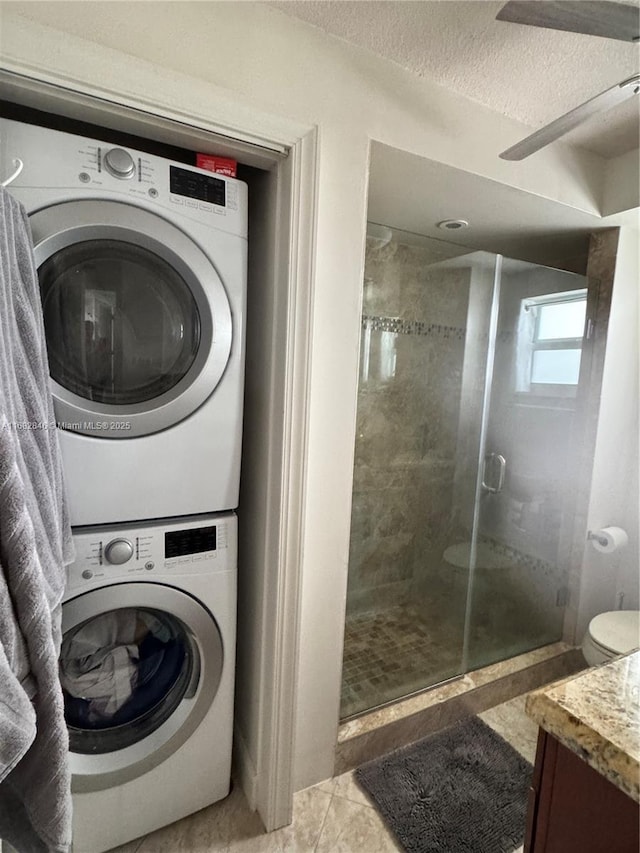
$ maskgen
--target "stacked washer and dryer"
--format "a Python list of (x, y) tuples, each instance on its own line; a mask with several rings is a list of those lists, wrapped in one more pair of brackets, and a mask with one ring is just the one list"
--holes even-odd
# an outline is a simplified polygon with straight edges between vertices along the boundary
[(236, 620), (237, 505), (240, 473), (247, 248), (247, 187), (240, 181), (127, 148), (14, 121), (1, 120), (2, 168), (19, 158), (25, 167), (9, 189), (29, 213), (41, 290), (51, 378), (76, 550), (63, 607), (61, 674), (70, 739), (74, 820), (74, 853), (100, 853), (185, 816), (227, 795), (230, 783)]

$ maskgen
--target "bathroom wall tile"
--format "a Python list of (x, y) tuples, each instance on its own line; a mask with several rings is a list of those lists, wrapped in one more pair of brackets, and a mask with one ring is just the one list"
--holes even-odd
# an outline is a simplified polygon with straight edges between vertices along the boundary
[(348, 599), (349, 611), (372, 607), (372, 591), (384, 588), (392, 595), (392, 603), (402, 600), (402, 591), (388, 584), (406, 583), (405, 599), (410, 593), (415, 576), (425, 571), (425, 547), (427, 542), (439, 557), (447, 544), (451, 516), (465, 331), (469, 297), (469, 271), (430, 267), (442, 254), (437, 245), (405, 245), (394, 239), (385, 246), (368, 239), (365, 266), (364, 322), (363, 347), (367, 341), (368, 375), (361, 378), (358, 401)]
[(363, 582), (358, 583), (354, 581), (353, 585), (348, 585), (347, 596), (349, 613), (357, 619), (359, 614), (378, 612), (383, 608), (390, 607), (406, 606), (412, 599), (412, 590), (405, 578), (397, 581), (386, 583), (381, 581), (374, 586), (365, 586)]

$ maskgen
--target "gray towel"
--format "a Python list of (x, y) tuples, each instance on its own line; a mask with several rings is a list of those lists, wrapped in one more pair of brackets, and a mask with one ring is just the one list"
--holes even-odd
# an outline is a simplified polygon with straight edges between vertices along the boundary
[(61, 633), (61, 603), (65, 582), (65, 564), (72, 560), (72, 541), (64, 497), (60, 454), (50, 391), (41, 304), (28, 219), (22, 206), (0, 187), (0, 835), (22, 853), (67, 853), (71, 843), (71, 806), (68, 740), (58, 668)]

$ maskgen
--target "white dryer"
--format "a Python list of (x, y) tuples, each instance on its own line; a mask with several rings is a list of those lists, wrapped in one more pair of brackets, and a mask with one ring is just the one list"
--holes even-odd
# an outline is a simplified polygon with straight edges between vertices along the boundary
[(65, 470), (72, 525), (88, 525), (219, 511), (238, 506), (243, 391), (247, 245), (247, 188), (244, 182), (130, 149), (14, 121), (0, 120), (1, 166), (9, 166), (18, 157), (25, 167), (9, 189), (29, 213), (40, 282), (53, 395)]
[(63, 603), (63, 637), (60, 668), (70, 740), (73, 805), (73, 853), (100, 853), (184, 817), (226, 796), (230, 785), (234, 680), (237, 530), (235, 514), (215, 514), (168, 520), (160, 524), (118, 525), (83, 529), (74, 533), (77, 559), (69, 568), (68, 588)]

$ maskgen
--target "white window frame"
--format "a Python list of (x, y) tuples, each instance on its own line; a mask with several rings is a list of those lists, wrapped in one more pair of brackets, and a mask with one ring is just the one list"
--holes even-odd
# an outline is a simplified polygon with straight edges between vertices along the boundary
[(587, 302), (587, 289), (583, 288), (578, 290), (528, 297), (521, 300), (521, 312), (534, 311), (535, 323), (532, 335), (525, 340), (521, 340), (521, 334), (518, 335), (517, 346), (517, 357), (525, 361), (525, 367), (519, 367), (516, 392), (543, 397), (576, 397), (578, 381), (574, 383), (537, 383), (532, 381), (533, 363), (534, 354), (539, 351), (582, 349), (584, 334), (578, 337), (538, 339), (541, 309), (547, 306), (577, 302)]

